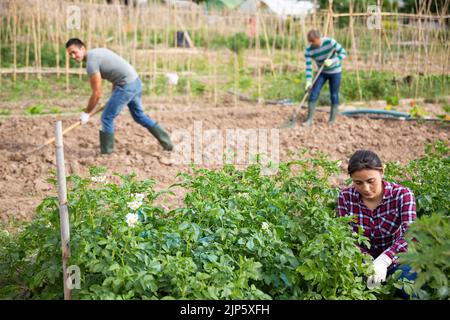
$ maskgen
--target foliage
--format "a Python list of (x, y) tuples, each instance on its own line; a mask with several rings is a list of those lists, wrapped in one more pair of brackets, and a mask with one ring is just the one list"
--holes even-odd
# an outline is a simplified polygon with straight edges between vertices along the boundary
[(56, 114), (57, 114), (61, 113), (61, 109), (58, 107), (52, 107), (51, 109), (50, 107), (49, 113)]
[[(448, 299), (449, 257), (449, 214), (448, 183), (449, 147), (440, 141), (427, 147), (425, 156), (404, 166), (394, 163), (387, 163), (386, 179), (398, 182), (412, 189), (417, 199), (418, 218), (407, 231), (408, 253), (399, 253), (400, 263), (409, 265), (419, 274), (416, 282), (398, 279), (399, 274), (389, 277), (386, 285), (374, 290), (366, 289), (366, 278), (372, 271), (371, 257), (361, 252), (356, 244), (369, 245), (361, 233), (353, 233), (349, 225), (350, 217), (338, 218), (335, 211), (338, 189), (329, 185), (330, 177), (340, 171), (339, 161), (332, 161), (319, 152), (312, 157), (302, 151), (298, 160), (280, 163), (269, 176), (262, 164), (253, 164), (240, 171), (230, 164), (214, 171), (193, 167), (193, 174), (179, 174), (180, 181), (168, 190), (155, 192), (153, 179), (138, 181), (135, 174), (127, 175), (114, 174), (122, 181), (116, 184), (105, 174), (106, 168), (91, 168), (90, 177), (68, 176), (68, 202), (71, 226), (71, 256), (69, 265), (77, 265), (81, 271), (81, 289), (74, 291), (74, 298), (89, 299), (392, 299), (396, 289), (400, 288), (420, 299)], [(60, 299), (62, 279), (58, 203), (57, 197), (46, 197), (38, 207), (35, 219), (20, 226), (19, 231), (8, 233), (5, 228), (0, 234), (0, 297), (20, 299)], [(185, 195), (183, 206), (171, 210), (156, 204), (160, 196), (176, 188), (182, 188)], [(47, 181), (55, 183), (55, 177), (50, 177)]]
[(25, 113), (29, 115), (35, 115), (42, 114), (44, 111), (44, 105), (40, 104), (36, 104), (29, 107), (25, 110)]
[(404, 285), (406, 292), (410, 291), (416, 298), (423, 299), (431, 299), (435, 300), (440, 299), (446, 300), (450, 299), (450, 220), (450, 216), (437, 213), (434, 213), (429, 216), (423, 216), (409, 227), (406, 238), (409, 244), (408, 252), (399, 254), (400, 259), (400, 263), (410, 265), (412, 269), (418, 273), (415, 283)]
[(411, 117), (416, 118), (423, 118), (427, 116), (427, 112), (425, 110), (423, 106), (417, 104), (413, 104), (415, 105), (411, 108), (410, 113)]
[(394, 106), (398, 106), (399, 104), (399, 98), (394, 96), (388, 96), (386, 99), (386, 103), (389, 105)]
[(442, 108), (444, 112), (450, 114), (450, 103), (448, 101), (444, 101), (442, 104)]
[[(104, 168), (92, 168), (90, 179), (71, 175), (68, 179), (70, 188), (68, 201), (71, 225), (71, 254), (70, 265), (80, 266), (82, 276), (80, 290), (74, 290), (74, 298), (89, 299), (369, 299), (375, 299), (377, 291), (366, 289), (364, 279), (370, 272), (370, 257), (361, 253), (356, 244), (364, 240), (361, 235), (353, 234), (348, 224), (349, 218), (335, 218), (334, 205), (338, 190), (328, 184), (328, 178), (339, 170), (337, 164), (321, 155), (314, 159), (301, 160), (280, 164), (276, 175), (264, 175), (262, 165), (254, 164), (241, 172), (229, 164), (219, 171), (195, 169), (193, 175), (181, 174), (182, 181), (172, 188), (186, 188), (185, 206), (171, 211), (153, 204), (160, 194), (153, 190), (154, 180), (136, 181), (135, 175), (121, 176), (122, 184), (113, 184), (101, 178)], [(62, 298), (62, 279), (57, 197), (47, 197), (38, 208), (36, 219), (23, 226), (23, 232), (1, 238), (0, 295), (16, 298), (39, 299)]]
[(11, 109), (3, 108), (1, 109), (0, 110), (0, 116), (7, 116), (11, 115)]
[(439, 213), (450, 216), (450, 199), (448, 196), (448, 190), (450, 190), (450, 179), (447, 178), (450, 171), (450, 149), (447, 143), (439, 140), (433, 144), (429, 144), (426, 148), (426, 154), (422, 157), (412, 161), (405, 166), (392, 162), (387, 164), (386, 169), (386, 179), (397, 182), (411, 189), (415, 195), (417, 204), (417, 212), (418, 216), (425, 215), (430, 215), (433, 213)]

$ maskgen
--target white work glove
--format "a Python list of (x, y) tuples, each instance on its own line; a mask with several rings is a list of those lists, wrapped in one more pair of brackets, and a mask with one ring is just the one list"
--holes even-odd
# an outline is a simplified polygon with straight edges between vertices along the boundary
[(374, 268), (375, 274), (369, 277), (367, 281), (367, 288), (372, 289), (380, 286), (382, 281), (383, 283), (386, 279), (387, 272), (387, 268), (391, 265), (392, 261), (391, 257), (390, 259), (386, 254), (382, 254), (376, 258), (373, 262), (373, 266)]
[(326, 59), (324, 62), (325, 67), (329, 67), (333, 64), (333, 60), (331, 59)]
[(306, 81), (305, 90), (308, 90), (312, 85), (312, 81), (310, 80), (308, 80)]
[(83, 112), (80, 117), (81, 124), (83, 125), (87, 123), (89, 121), (90, 117), (89, 113), (87, 113)]

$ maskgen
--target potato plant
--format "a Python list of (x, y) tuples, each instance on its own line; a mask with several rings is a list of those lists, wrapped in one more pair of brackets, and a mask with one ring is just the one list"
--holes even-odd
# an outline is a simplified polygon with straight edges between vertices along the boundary
[(404, 284), (405, 291), (409, 292), (419, 299), (442, 299), (446, 300), (450, 299), (450, 217), (439, 213), (434, 213), (429, 216), (424, 216), (410, 227), (407, 238), (410, 244), (407, 252), (400, 255), (400, 262), (410, 265), (414, 270), (418, 272), (418, 276), (415, 282)]
[[(353, 233), (349, 225), (350, 218), (339, 218), (336, 213), (336, 200), (339, 189), (329, 184), (329, 178), (340, 171), (339, 161), (332, 161), (320, 153), (309, 158), (303, 152), (298, 160), (280, 163), (276, 175), (264, 175), (261, 165), (254, 164), (241, 171), (229, 164), (218, 170), (194, 168), (193, 174), (181, 173), (178, 182), (166, 190), (157, 192), (153, 189), (155, 181), (151, 179), (139, 181), (134, 174), (118, 176), (122, 182), (114, 183), (105, 174), (106, 168), (91, 168), (89, 177), (68, 176), (68, 200), (71, 228), (71, 265), (79, 266), (81, 273), (81, 288), (73, 291), (74, 299), (392, 299), (395, 289), (401, 287), (421, 299), (448, 299), (448, 277), (448, 218), (439, 213), (428, 216), (427, 211), (416, 221), (408, 234), (412, 249), (400, 258), (419, 272), (418, 284), (402, 282), (393, 277), (382, 288), (370, 290), (366, 287), (366, 277), (373, 272), (371, 256), (361, 253), (357, 245), (368, 241), (361, 234)], [(19, 299), (61, 299), (63, 295), (58, 202), (56, 197), (46, 197), (38, 207), (35, 219), (19, 226), (19, 231), (9, 233), (5, 230), (0, 233), (0, 297)], [(444, 144), (439, 143), (424, 157), (410, 166), (423, 165), (424, 170), (431, 170), (425, 158), (434, 163), (435, 173), (445, 174), (437, 159), (445, 163)], [(171, 210), (156, 204), (159, 197), (175, 188), (182, 188), (186, 191), (183, 206)], [(431, 192), (440, 196), (446, 184), (442, 181), (428, 189), (420, 185), (414, 191), (419, 199)], [(389, 174), (400, 173), (392, 169), (400, 167), (390, 164)]]
[(395, 181), (411, 189), (415, 193), (417, 204), (417, 212), (418, 216), (427, 215), (434, 213), (439, 213), (450, 216), (450, 199), (448, 196), (448, 190), (450, 190), (450, 181), (448, 173), (450, 172), (450, 149), (447, 143), (439, 140), (432, 144), (429, 144), (426, 148), (426, 154), (422, 157), (412, 161), (404, 166), (394, 162), (388, 163), (386, 167), (386, 178), (390, 181)]
[[(70, 176), (68, 198), (71, 227), (71, 265), (79, 266), (82, 274), (80, 290), (74, 290), (74, 298), (89, 299), (346, 299), (376, 299), (375, 292), (365, 288), (364, 277), (370, 273), (369, 258), (360, 252), (355, 243), (363, 240), (360, 235), (352, 234), (347, 219), (336, 218), (334, 211), (334, 203), (337, 192), (327, 182), (329, 176), (338, 170), (337, 164), (322, 156), (311, 160), (301, 160), (281, 164), (278, 172), (275, 176), (262, 175), (260, 165), (253, 165), (242, 171), (229, 165), (218, 171), (195, 169), (194, 175), (180, 174), (181, 181), (171, 188), (186, 188), (185, 206), (169, 211), (153, 203), (160, 194), (153, 190), (154, 180), (138, 181), (134, 175), (120, 176), (123, 183), (115, 184), (102, 177), (104, 168), (93, 168), (91, 177)], [(22, 232), (8, 236), (2, 235), (0, 279), (2, 296), (31, 299), (49, 299), (62, 298), (62, 279), (58, 203), (56, 197), (47, 197), (37, 209), (37, 216), (32, 222), (23, 226)], [(294, 174), (293, 167), (301, 169), (299, 174)]]

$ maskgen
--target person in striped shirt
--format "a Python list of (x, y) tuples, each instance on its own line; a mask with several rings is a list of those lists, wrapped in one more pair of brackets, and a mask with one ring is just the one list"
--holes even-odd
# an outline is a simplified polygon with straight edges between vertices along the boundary
[[(318, 97), (322, 88), (326, 81), (329, 81), (330, 94), (331, 98), (331, 109), (329, 122), (334, 123), (338, 109), (339, 101), (339, 90), (341, 79), (341, 60), (346, 57), (346, 52), (340, 44), (334, 39), (327, 37), (321, 37), (319, 30), (310, 30), (307, 35), (309, 44), (306, 48), (304, 53), (306, 64), (306, 85), (305, 90), (311, 89), (308, 105), (308, 115), (307, 120), (302, 124), (305, 126), (312, 126), (314, 115)], [(324, 68), (314, 84), (312, 84), (313, 75), (312, 64), (313, 59), (319, 69), (324, 63)], [(332, 56), (328, 59), (327, 58), (332, 51), (335, 51)]]
[[(353, 186), (340, 190), (337, 209), (339, 216), (352, 216), (356, 219), (351, 224), (353, 231), (357, 233), (359, 228), (363, 228), (363, 234), (369, 239), (370, 248), (361, 245), (360, 249), (364, 253), (370, 254), (373, 258), (374, 275), (370, 276), (366, 282), (369, 289), (379, 286), (387, 277), (399, 269), (403, 272), (401, 277), (414, 281), (417, 275), (408, 265), (398, 265), (398, 253), (407, 251), (408, 244), (404, 238), (405, 233), (409, 226), (416, 218), (416, 203), (414, 195), (410, 189), (401, 185), (389, 182), (383, 179), (384, 170), (380, 158), (371, 150), (358, 150), (351, 156), (348, 167), (348, 172), (353, 182)], [(397, 295), (404, 298), (409, 298), (404, 291), (400, 290)]]

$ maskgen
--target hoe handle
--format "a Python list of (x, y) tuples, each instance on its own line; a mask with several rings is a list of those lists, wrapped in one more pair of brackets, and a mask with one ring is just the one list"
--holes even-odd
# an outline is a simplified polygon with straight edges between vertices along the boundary
[[(64, 135), (73, 130), (81, 125), (81, 121), (75, 123), (63, 130), (62, 135)], [(39, 150), (47, 146), (55, 141), (55, 137), (54, 137), (50, 139), (49, 139), (42, 145), (33, 151), (34, 152)], [(92, 116), (104, 109), (104, 106), (100, 108), (91, 112), (90, 115), (91, 116)]]
[[(295, 118), (298, 112), (302, 107), (305, 102), (311, 91), (313, 86), (317, 80), (322, 71), (324, 67), (325, 63), (323, 63), (319, 69), (310, 87), (307, 89), (305, 94), (301, 102), (298, 106), (294, 111), (292, 118)], [(334, 50), (330, 52), (326, 59), (330, 59), (332, 56), (336, 51), (337, 50)]]

